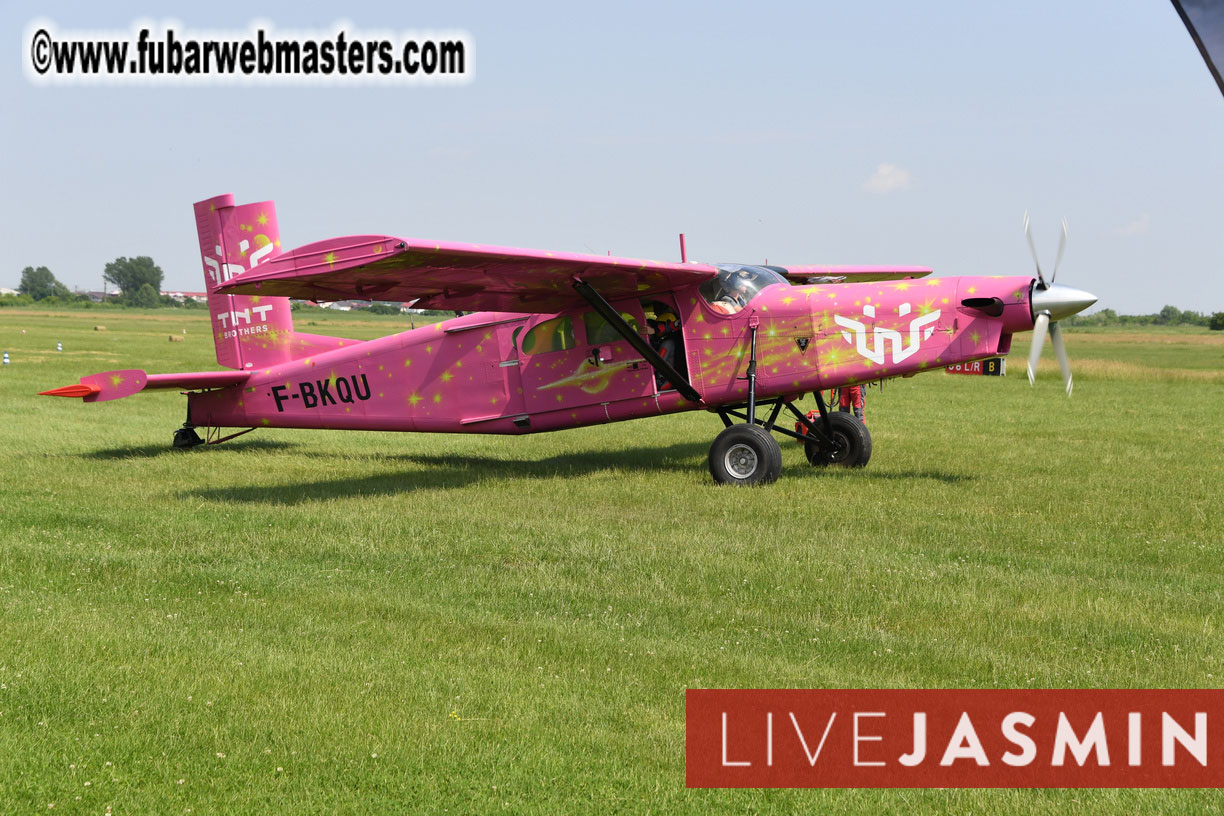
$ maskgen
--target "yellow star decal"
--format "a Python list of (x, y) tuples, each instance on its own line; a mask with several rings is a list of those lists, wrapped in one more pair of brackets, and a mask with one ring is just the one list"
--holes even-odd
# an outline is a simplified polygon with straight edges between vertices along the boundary
[(334, 267), (334, 265), (337, 259), (335, 252), (329, 252), (325, 254), (323, 259), (330, 267)]

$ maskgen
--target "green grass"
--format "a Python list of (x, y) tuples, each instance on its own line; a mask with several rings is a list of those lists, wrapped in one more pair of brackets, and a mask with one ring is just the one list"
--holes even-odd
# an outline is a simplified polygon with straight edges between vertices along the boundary
[[(1043, 813), (1219, 811), (1218, 795), (1199, 791), (688, 791), (684, 786), (684, 689), (702, 687), (1218, 687), (1224, 676), (1224, 504), (1219, 341), (1210, 333), (1066, 333), (1078, 384), (1067, 401), (1051, 364), (1031, 391), (1023, 374), (1029, 335), (1019, 335), (1006, 379), (926, 375), (869, 391), (868, 416), (876, 451), (866, 471), (814, 472), (784, 439), (784, 476), (775, 486), (747, 491), (713, 487), (704, 460), (720, 421), (700, 413), (522, 438), (262, 430), (216, 448), (172, 451), (168, 441), (184, 416), (183, 398), (163, 391), (96, 405), (33, 396), (90, 372), (130, 366), (157, 372), (215, 368), (205, 315), (188, 312), (57, 314), (4, 310), (0, 338), (15, 362), (0, 370), (0, 643), (0, 812), (113, 813), (392, 812), (936, 812)], [(401, 319), (313, 318), (299, 320), (302, 330), (369, 338), (395, 329)]]

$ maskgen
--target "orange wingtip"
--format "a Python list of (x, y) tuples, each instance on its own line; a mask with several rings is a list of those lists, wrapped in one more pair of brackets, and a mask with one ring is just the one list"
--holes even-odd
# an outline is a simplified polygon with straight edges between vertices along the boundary
[(38, 393), (41, 395), (56, 396), (74, 398), (83, 398), (100, 393), (101, 389), (99, 385), (79, 383), (54, 389)]

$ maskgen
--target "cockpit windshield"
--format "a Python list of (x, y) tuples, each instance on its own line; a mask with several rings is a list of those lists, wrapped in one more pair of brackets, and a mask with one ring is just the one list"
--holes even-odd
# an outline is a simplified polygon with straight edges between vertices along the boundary
[(761, 266), (730, 264), (719, 264), (717, 276), (701, 285), (698, 291), (714, 311), (724, 314), (734, 314), (739, 312), (764, 288), (776, 283), (788, 284), (785, 278), (771, 269)]

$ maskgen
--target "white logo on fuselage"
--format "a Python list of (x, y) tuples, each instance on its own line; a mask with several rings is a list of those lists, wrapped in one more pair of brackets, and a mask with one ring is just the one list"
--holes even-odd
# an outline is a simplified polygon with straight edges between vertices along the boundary
[[(842, 335), (846, 342), (852, 344), (860, 355), (881, 366), (886, 362), (886, 344), (892, 344), (892, 364), (899, 364), (919, 350), (922, 341), (928, 339), (935, 330), (933, 324), (940, 318), (940, 309), (910, 321), (908, 345), (901, 332), (894, 329), (876, 326), (872, 334), (874, 341), (873, 347), (869, 348), (867, 344), (868, 335), (865, 324), (855, 319), (833, 315), (836, 324), (854, 332), (843, 331)], [(902, 303), (898, 309), (898, 316), (905, 316), (911, 312), (910, 303)], [(875, 319), (875, 307), (869, 304), (863, 307), (864, 316)]]

